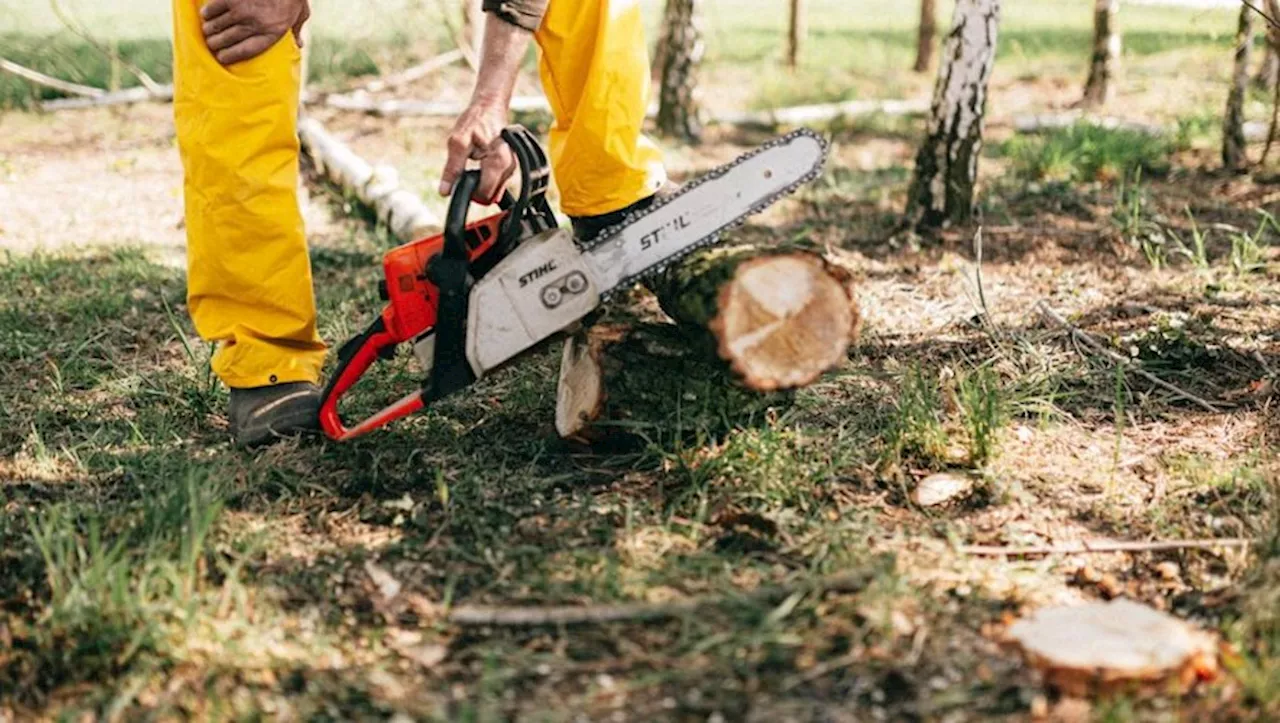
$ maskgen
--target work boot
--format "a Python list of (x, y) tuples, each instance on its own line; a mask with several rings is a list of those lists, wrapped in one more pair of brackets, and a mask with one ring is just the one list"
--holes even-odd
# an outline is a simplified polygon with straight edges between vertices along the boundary
[(622, 209), (601, 215), (580, 217), (570, 217), (575, 240), (580, 246), (588, 246), (605, 230), (624, 221), (629, 214), (646, 210), (658, 199), (669, 197), (679, 190), (679, 186), (668, 181), (656, 194), (642, 199)]
[(319, 414), (322, 392), (317, 385), (306, 382), (297, 382), (254, 388), (230, 389), (229, 413), (232, 433), (237, 445), (250, 448), (266, 445), (287, 437), (293, 437), (319, 430)]

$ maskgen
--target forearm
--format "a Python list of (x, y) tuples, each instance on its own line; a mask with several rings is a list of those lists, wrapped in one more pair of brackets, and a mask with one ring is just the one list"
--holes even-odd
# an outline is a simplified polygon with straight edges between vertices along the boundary
[(532, 35), (529, 31), (507, 22), (496, 22), (491, 19), (486, 24), (480, 66), (472, 99), (473, 104), (490, 106), (497, 105), (506, 108), (510, 102), (518, 75), (519, 68), (527, 52)]

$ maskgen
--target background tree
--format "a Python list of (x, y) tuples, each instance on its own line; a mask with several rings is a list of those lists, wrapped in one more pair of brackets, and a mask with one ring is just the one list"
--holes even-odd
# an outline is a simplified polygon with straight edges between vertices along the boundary
[(793, 68), (797, 67), (802, 44), (807, 35), (807, 25), (806, 4), (805, 0), (790, 0), (789, 26), (788, 30), (787, 61), (788, 67)]
[(1089, 75), (1086, 83), (1082, 104), (1088, 107), (1100, 106), (1109, 101), (1113, 91), (1113, 78), (1120, 61), (1121, 47), (1121, 36), (1119, 32), (1117, 19), (1119, 0), (1096, 0), (1094, 15), (1094, 43)]
[(1247, 145), (1244, 130), (1244, 105), (1249, 79), (1249, 63), (1254, 34), (1253, 19), (1254, 11), (1246, 4), (1242, 4), (1240, 12), (1235, 45), (1235, 60), (1231, 86), (1228, 98), (1224, 122), (1222, 155), (1224, 166), (1229, 170), (1242, 171), (1248, 168)]
[(921, 12), (917, 42), (917, 55), (913, 68), (915, 72), (922, 73), (926, 72), (932, 65), (936, 47), (937, 24), (936, 19), (936, 0), (921, 0), (920, 6)]
[(463, 40), (468, 46), (467, 50), (478, 60), (483, 43), (484, 31), (484, 15), (482, 7), (482, 0), (463, 0)]
[(703, 131), (696, 94), (697, 73), (704, 51), (704, 47), (697, 16), (697, 0), (666, 0), (661, 41), (661, 77), (660, 100), (657, 124), (660, 131), (669, 136), (696, 143)]
[(978, 161), (980, 156), (987, 91), (995, 55), (1000, 8), (1000, 0), (957, 0), (951, 29), (946, 39), (926, 136), (918, 154), (908, 202), (907, 216), (912, 225), (919, 228), (939, 227), (950, 222), (967, 222), (972, 216)]

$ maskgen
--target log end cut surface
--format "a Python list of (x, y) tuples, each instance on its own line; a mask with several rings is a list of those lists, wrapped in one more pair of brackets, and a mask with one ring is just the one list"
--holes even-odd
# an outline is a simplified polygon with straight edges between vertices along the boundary
[(811, 255), (788, 254), (754, 259), (741, 265), (732, 280), (721, 288), (717, 315), (709, 324), (720, 343), (720, 353), (751, 388), (763, 391), (796, 387), (812, 383), (824, 372), (839, 363), (846, 353), (857, 322), (856, 309), (844, 284), (829, 272), (822, 259)]

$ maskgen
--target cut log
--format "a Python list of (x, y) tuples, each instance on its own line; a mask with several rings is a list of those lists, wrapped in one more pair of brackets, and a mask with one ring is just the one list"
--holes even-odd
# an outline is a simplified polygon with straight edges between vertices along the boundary
[(661, 334), (660, 327), (598, 326), (569, 339), (563, 353), (555, 423), (561, 437), (591, 444), (604, 436), (597, 423), (614, 418), (612, 390), (622, 390), (621, 398), (642, 399), (646, 390), (633, 388), (634, 369), (652, 367), (658, 360), (692, 352), (722, 368), (727, 365), (746, 393), (755, 394), (806, 386), (842, 361), (856, 338), (860, 319), (849, 272), (806, 249), (735, 246), (706, 250), (681, 263), (650, 285), (663, 309), (674, 319), (679, 331), (674, 336)]
[(664, 311), (692, 336), (707, 338), (718, 354), (741, 379), (744, 385), (759, 392), (807, 386), (842, 360), (860, 328), (860, 318), (848, 271), (807, 250), (742, 245), (711, 248), (676, 266), (651, 285)]
[(343, 143), (328, 133), (320, 122), (312, 118), (305, 118), (299, 122), (299, 134), (302, 145), (321, 175), (355, 197), (373, 211), (379, 221), (385, 224), (395, 237), (406, 243), (439, 232), (441, 225), (437, 216), (426, 207), (418, 196), (400, 187), (397, 171), (388, 165), (371, 166)]
[(1067, 695), (1079, 697), (1120, 693), (1186, 693), (1198, 680), (1212, 679), (1218, 671), (1217, 638), (1166, 614), (1135, 602), (1120, 599), (1110, 602), (1041, 610), (1011, 626), (1008, 632), (1009, 643), (1021, 651), (1028, 662), (1043, 674), (1047, 683)]

